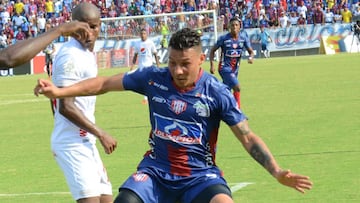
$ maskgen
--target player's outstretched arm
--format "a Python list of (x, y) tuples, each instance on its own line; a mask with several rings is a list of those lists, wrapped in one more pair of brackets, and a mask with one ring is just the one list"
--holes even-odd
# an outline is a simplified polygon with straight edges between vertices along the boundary
[(65, 87), (61, 88), (56, 87), (51, 81), (44, 79), (39, 79), (37, 84), (34, 89), (34, 93), (37, 97), (40, 94), (42, 94), (49, 98), (63, 98), (67, 97), (86, 96), (103, 94), (110, 91), (120, 91), (124, 90), (122, 83), (124, 72), (116, 75), (110, 76), (100, 76), (81, 81), (70, 86)]
[(310, 181), (309, 177), (293, 173), (288, 170), (284, 170), (280, 168), (275, 159), (266, 145), (261, 138), (257, 136), (254, 132), (252, 132), (248, 125), (248, 121), (243, 121), (230, 127), (233, 132), (251, 156), (269, 172), (272, 176), (276, 178), (278, 182), (289, 187), (293, 188), (302, 193), (306, 190), (310, 190), (312, 186), (312, 182)]
[(4, 49), (0, 53), (0, 69), (6, 69), (15, 67), (20, 65), (30, 60), (46, 47), (49, 44), (58, 37), (62, 35), (65, 36), (71, 36), (81, 38), (87, 38), (90, 32), (90, 29), (87, 23), (75, 21), (62, 24), (42, 34), (37, 37), (21, 41)]

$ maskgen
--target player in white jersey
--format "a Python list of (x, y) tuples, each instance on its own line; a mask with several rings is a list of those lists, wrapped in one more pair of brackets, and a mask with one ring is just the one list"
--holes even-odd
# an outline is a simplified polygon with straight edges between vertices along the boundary
[[(157, 55), (157, 51), (154, 42), (148, 39), (147, 37), (147, 33), (145, 29), (141, 29), (140, 35), (141, 39), (135, 46), (135, 50), (132, 62), (132, 67), (131, 65), (130, 70), (133, 70), (136, 63), (138, 57), (138, 67), (140, 68), (145, 67), (149, 67), (153, 65), (153, 55), (154, 57), (158, 68), (160, 65), (159, 60)], [(144, 98), (142, 102), (143, 104), (147, 104), (147, 98), (145, 95)]]
[[(116, 147), (116, 140), (99, 127), (95, 125), (95, 117), (94, 117), (96, 97), (92, 96), (89, 97), (74, 97), (54, 100), (54, 127), (51, 138), (51, 147), (55, 158), (58, 164), (64, 173), (67, 182), (73, 197), (79, 203), (109, 203), (113, 201), (112, 194), (112, 187), (107, 175), (98, 151), (96, 147), (96, 138), (98, 138), (104, 148), (106, 153), (110, 154)], [(65, 87), (80, 81), (90, 78), (96, 77), (98, 70), (95, 56), (92, 51), (96, 40), (99, 34), (100, 24), (100, 14), (95, 6), (89, 3), (82, 3), (73, 9), (73, 20), (88, 22), (91, 32), (88, 39), (83, 40), (74, 38), (64, 44), (60, 49), (54, 63), (52, 80), (57, 87)]]

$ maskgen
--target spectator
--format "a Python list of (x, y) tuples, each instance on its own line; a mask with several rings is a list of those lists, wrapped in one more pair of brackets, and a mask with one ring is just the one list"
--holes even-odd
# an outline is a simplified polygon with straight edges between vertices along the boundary
[(22, 31), (23, 31), (25, 35), (25, 39), (27, 39), (31, 34), (30, 25), (28, 21), (25, 20), (27, 19), (24, 19), (22, 25), (21, 24)]
[(278, 20), (280, 28), (287, 28), (290, 24), (288, 16), (284, 13), (286, 12), (282, 12), (281, 11), (280, 16)]
[(125, 0), (121, 0), (120, 3), (120, 7), (119, 5), (120, 11), (120, 16), (127, 16), (128, 12), (127, 14), (128, 6), (124, 1)]
[(16, 41), (25, 40), (26, 38), (26, 34), (23, 32), (21, 27), (18, 27), (17, 30), (17, 32), (15, 36)]
[(351, 23), (352, 21), (352, 12), (347, 8), (349, 7), (345, 6), (343, 11), (342, 14), (341, 12), (342, 16), (343, 23)]
[(39, 32), (39, 34), (44, 33), (46, 30), (46, 22), (45, 15), (43, 14), (39, 16), (38, 16), (37, 20), (37, 24)]
[(17, 30), (18, 27), (21, 27), (22, 24), (24, 19), (26, 20), (26, 18), (18, 13), (16, 12), (14, 16), (12, 17), (12, 21), (13, 29), (16, 30)]
[(297, 12), (300, 16), (301, 13), (302, 15), (305, 19), (307, 18), (306, 14), (307, 15), (308, 10), (304, 2), (305, 1), (301, 1), (300, 6), (297, 7)]
[(326, 9), (326, 11), (324, 15), (325, 20), (324, 20), (326, 24), (332, 24), (336, 21), (334, 19), (334, 15), (333, 13), (328, 6)]
[(55, 8), (54, 4), (52, 0), (46, 0), (45, 5), (45, 7), (46, 15), (48, 19), (52, 17), (53, 17), (53, 16), (55, 12)]
[(25, 6), (21, 0), (17, 0), (15, 4), (14, 5), (14, 9), (15, 13), (19, 13), (17, 14), (22, 15), (24, 12), (24, 8)]
[(341, 11), (338, 9), (335, 11), (334, 18), (335, 23), (342, 23), (342, 18)]
[(9, 22), (10, 19), (11, 21), (11, 17), (9, 12), (8, 11), (6, 6), (0, 5), (0, 18), (2, 19), (1, 22), (4, 25)]
[(322, 9), (320, 5), (319, 4), (316, 8), (316, 10), (314, 12), (314, 24), (324, 24), (324, 14)]
[(301, 27), (305, 27), (306, 23), (306, 20), (303, 15), (304, 14), (300, 14), (298, 20), (297, 21), (297, 25)]
[(6, 48), (7, 46), (7, 37), (3, 29), (2, 31), (1, 29), (0, 34), (0, 49)]
[(291, 26), (296, 26), (298, 23), (298, 18), (300, 17), (297, 16), (295, 11), (293, 11), (290, 13), (289, 22)]

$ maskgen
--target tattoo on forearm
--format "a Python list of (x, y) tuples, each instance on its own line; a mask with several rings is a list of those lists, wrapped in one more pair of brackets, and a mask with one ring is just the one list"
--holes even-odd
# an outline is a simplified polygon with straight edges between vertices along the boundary
[(244, 123), (240, 125), (239, 130), (242, 136), (243, 135), (248, 135), (250, 132), (248, 125), (245, 125)]
[(260, 145), (254, 143), (250, 149), (250, 153), (253, 158), (265, 168), (272, 174), (274, 170), (273, 166), (271, 164), (271, 159), (267, 152), (262, 149)]

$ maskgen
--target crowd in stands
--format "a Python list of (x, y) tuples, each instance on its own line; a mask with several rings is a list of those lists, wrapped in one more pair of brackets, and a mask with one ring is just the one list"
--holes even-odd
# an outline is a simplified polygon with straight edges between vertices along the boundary
[[(242, 19), (244, 28), (256, 28), (262, 26), (273, 28), (295, 26), (299, 26), (307, 24), (346, 23), (350, 23), (353, 18), (360, 15), (360, 5), (359, 0), (15, 0), (11, 1), (7, 0), (0, 0), (0, 48), (5, 47), (17, 41), (36, 36), (46, 31), (51, 28), (71, 19), (71, 9), (83, 1), (88, 1), (98, 6), (102, 18), (106, 18), (110, 19), (122, 16), (132, 16), (207, 10), (215, 10), (223, 28), (227, 30), (227, 22), (233, 17), (238, 17)], [(135, 31), (143, 28), (147, 29), (150, 35), (160, 34), (167, 35), (183, 27), (201, 28), (203, 32), (210, 31), (214, 28), (208, 27), (214, 18), (209, 14), (198, 14), (196, 15), (167, 17), (165, 18), (130, 19), (125, 21), (106, 21), (101, 25), (102, 37), (111, 36), (118, 36), (123, 38), (129, 36), (136, 36)], [(60, 36), (59, 42), (66, 40)]]

